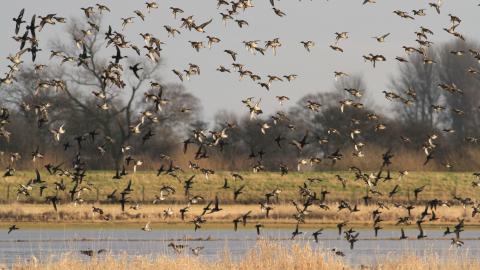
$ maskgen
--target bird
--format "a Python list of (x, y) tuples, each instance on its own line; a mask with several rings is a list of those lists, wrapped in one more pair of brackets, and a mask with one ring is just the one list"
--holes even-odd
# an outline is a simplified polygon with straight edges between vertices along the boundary
[(315, 48), (315, 42), (314, 42), (310, 40), (306, 41), (302, 41), (300, 42), (309, 53), (314, 46)]
[(385, 42), (385, 40), (390, 34), (391, 33), (387, 33), (382, 35), (374, 37), (373, 38), (377, 40), (377, 42), (381, 43)]
[(409, 238), (406, 236), (403, 228), (401, 228), (401, 233), (400, 240), (407, 239)]
[(425, 236), (423, 229), (421, 225), (423, 221), (424, 220), (418, 220), (417, 222), (417, 226), (419, 230), (420, 233), (419, 234), (417, 237), (417, 239), (419, 239), (426, 238), (427, 236), (426, 234)]
[(199, 25), (195, 25), (194, 27), (196, 31), (201, 33), (205, 33), (205, 27), (209, 25), (213, 20), (214, 19), (211, 19), (207, 21), (206, 22)]
[(135, 10), (134, 13), (143, 21), (145, 21), (145, 15), (139, 10)]
[(320, 229), (312, 233), (313, 236), (316, 243), (318, 243), (318, 237), (321, 233), (322, 235), (323, 229), (323, 228)]
[(239, 194), (240, 196), (243, 192), (244, 187), (245, 189), (245, 185), (241, 185), (243, 186), (238, 187), (240, 188), (234, 189), (233, 196), (234, 194), (234, 201), (237, 201)]
[(236, 232), (238, 229), (238, 225), (241, 221), (241, 218), (237, 218), (232, 221), (234, 225), (234, 231)]
[(9, 234), (14, 231), (16, 230), (20, 230), (19, 229), (15, 224), (13, 225), (11, 225), (8, 230), (8, 234)]
[[(360, 57), (375, 69), (367, 72), (381, 72), (379, 64), (394, 56), (403, 77), (392, 79), (392, 87), (381, 94), (386, 100), (382, 115), (371, 101), (361, 76), (354, 74), (355, 65), (337, 59), (323, 58), (326, 69), (310, 78), (321, 63), (311, 66), (313, 51), (319, 40), (285, 38), (283, 29), (309, 33), (308, 26), (293, 26), (278, 1), (270, 0), (270, 6), (255, 5), (249, 0), (228, 1), (217, 0), (218, 14), (202, 14), (204, 21), (178, 7), (160, 8), (155, 1), (143, 2), (122, 18), (106, 19), (114, 15), (106, 5), (98, 4), (81, 8), (82, 19), (68, 20), (67, 34), (55, 31), (67, 19), (55, 13), (33, 15), (27, 23), (24, 7), (13, 20), (15, 27), (12, 50), (7, 59), (5, 73), (0, 82), (7, 95), (0, 110), (1, 162), (4, 166), (4, 178), (15, 183), (18, 201), (38, 201), (36, 190), (47, 206), (51, 204), (59, 219), (66, 217), (64, 206), (69, 199), (73, 207), (89, 203), (98, 191), (95, 201), (87, 210), (104, 222), (116, 217), (103, 204), (102, 199), (122, 207), (118, 218), (161, 218), (175, 224), (178, 212), (183, 221), (191, 212), (195, 232), (206, 223), (224, 217), (214, 214), (222, 211), (237, 232), (239, 223), (250, 226), (260, 236), (266, 222), (261, 219), (283, 214), (282, 202), (293, 200), (293, 214), (285, 218), (297, 221), (291, 239), (301, 235), (300, 225), (321, 215), (320, 211), (339, 212), (341, 220), (336, 226), (340, 237), (344, 236), (352, 250), (360, 235), (348, 226), (358, 218), (367, 217), (376, 238), (391, 210), (397, 208), (400, 214), (392, 219), (397, 225), (408, 226), (415, 221), (419, 231), (417, 239), (427, 238), (422, 225), (444, 219), (436, 207), (456, 205), (463, 208), (462, 217), (471, 213), (473, 217), (446, 228), (444, 235), (455, 234), (450, 245), (459, 247), (463, 245), (460, 235), (480, 211), (475, 197), (469, 196), (480, 184), (480, 172), (464, 182), (472, 189), (436, 197), (432, 192), (424, 192), (431, 185), (413, 184), (408, 170), (419, 169), (467, 170), (471, 164), (462, 160), (471, 154), (479, 140), (472, 129), (472, 115), (480, 109), (471, 93), (480, 72), (474, 61), (480, 61), (480, 52), (465, 40), (466, 34), (458, 32), (467, 20), (453, 14), (437, 17), (447, 25), (442, 29), (458, 43), (433, 44), (433, 31), (420, 25), (394, 47), (404, 53), (352, 55), (344, 45), (351, 40), (361, 45), (362, 37), (352, 32), (334, 32), (335, 41), (323, 43), (343, 57)], [(242, 92), (234, 93), (238, 85), (259, 93), (241, 100), (236, 106), (244, 106), (249, 116), (221, 111), (209, 121), (204, 119), (198, 99), (206, 100), (204, 107), (228, 106)], [(442, 0), (436, 0), (410, 11), (396, 10), (385, 15), (401, 18), (406, 30), (413, 20), (422, 22), (441, 12)], [(152, 23), (165, 10), (181, 26), (161, 24), (166, 33), (159, 37), (149, 33), (131, 33)], [(333, 71), (335, 91), (298, 96), (298, 88), (331, 77)], [(270, 37), (240, 41), (250, 28), (260, 27), (259, 20), (272, 24)], [(231, 201), (259, 205), (260, 213), (243, 209), (237, 217), (225, 204)], [(112, 168), (112, 187), (103, 186), (91, 170)], [(53, 29), (60, 40), (53, 40), (51, 52), (44, 52), (44, 27)], [(198, 90), (193, 78), (198, 78), (225, 92), (214, 94)], [(165, 205), (153, 215), (145, 211), (144, 202), (160, 205), (167, 201), (179, 206)], [(396, 33), (364, 36), (382, 44)], [(244, 15), (249, 8), (261, 11), (263, 21)], [(317, 173), (321, 170), (340, 170), (349, 166), (349, 171), (330, 174), (332, 179)], [(364, 9), (377, 10), (376, 0), (362, 0)], [(80, 250), (81, 254), (91, 257), (107, 250)], [(171, 243), (167, 245), (180, 254), (188, 246)], [(278, 183), (265, 185), (256, 178), (275, 179), (279, 174)], [(291, 55), (270, 60), (269, 49), (275, 57), (283, 49)], [(228, 90), (219, 82), (239, 78), (239, 84), (228, 85)], [(345, 197), (352, 188), (363, 190), (360, 202), (355, 192)], [(148, 168), (158, 168), (157, 175), (145, 176)], [(191, 247), (192, 254), (198, 256), (204, 247)], [(317, 243), (323, 229), (311, 233)], [(163, 52), (173, 53), (168, 62), (163, 60)], [(346, 256), (341, 250), (331, 249), (335, 255)], [(169, 76), (162, 77), (161, 70), (165, 65)], [(240, 29), (231, 29), (226, 22), (235, 23)], [(150, 220), (141, 229), (151, 231)], [(400, 239), (408, 239), (402, 226)], [(226, 28), (219, 32), (220, 17)], [(290, 168), (296, 164), (299, 173), (292, 173)], [(363, 215), (362, 199), (369, 210)], [(18, 173), (30, 166), (32, 173)], [(206, 180), (194, 179), (198, 174), (204, 175)], [(282, 29), (282, 39), (273, 33)], [(8, 234), (20, 228), (11, 225)], [(436, 95), (425, 95), (430, 90), (436, 90)], [(288, 181), (293, 176), (299, 184)], [(243, 46), (248, 53), (238, 51)]]
[(56, 213), (57, 211), (57, 203), (59, 202), (59, 198), (55, 195), (56, 196), (48, 196), (46, 197), (46, 201), (51, 203)]
[(168, 247), (171, 247), (174, 251), (177, 254), (181, 254), (187, 246), (186, 245), (176, 244), (172, 242), (171, 241), (168, 245)]
[(286, 13), (277, 8), (274, 7), (272, 8), (274, 12), (277, 16), (282, 17), (286, 16)]
[(180, 80), (182, 83), (184, 80), (183, 74), (179, 71), (174, 69), (172, 71), (176, 76), (177, 74), (177, 76)]
[(125, 18), (121, 18), (122, 22), (122, 30), (126, 30), (125, 29), (128, 24), (134, 23), (133, 22), (134, 17), (127, 17)]
[(295, 229), (292, 233), (291, 241), (292, 239), (293, 241), (296, 237), (297, 236), (303, 234), (303, 232), (299, 231), (299, 223), (297, 223)]
[(225, 53), (229, 54), (232, 58), (233, 61), (237, 61), (236, 60), (237, 53), (231, 50), (224, 50)]
[(438, 15), (439, 14), (440, 14), (441, 11), (440, 8), (442, 4), (442, 0), (437, 0), (437, 2), (431, 2), (427, 4), (431, 7), (434, 8)]
[(213, 44), (217, 44), (221, 42), (221, 39), (217, 37), (213, 36), (206, 36), (208, 40), (208, 48), (211, 49)]
[(60, 136), (65, 133), (64, 124), (60, 125), (57, 129), (52, 129), (50, 130), (52, 134), (55, 141), (59, 142), (60, 140)]
[(258, 237), (260, 234), (260, 229), (264, 227), (264, 225), (260, 223), (257, 223), (255, 226)]
[(150, 232), (152, 230), (150, 226), (150, 222), (151, 224), (150, 220), (149, 222), (145, 224), (145, 226), (141, 228), (143, 231)]
[(137, 79), (140, 79), (140, 77), (138, 73), (138, 71), (142, 70), (144, 68), (140, 67), (139, 68), (140, 63), (137, 63), (132, 66), (129, 66), (129, 68), (134, 74)]
[[(345, 253), (335, 248), (334, 247), (331, 251), (336, 255), (342, 257), (346, 256), (345, 255)], [(374, 1), (372, 0), (364, 0), (367, 1)]]
[(181, 8), (173, 7), (169, 7), (169, 8), (171, 11), (174, 18), (175, 19), (177, 18), (177, 14), (185, 13), (184, 12)]
[(458, 239), (453, 238), (450, 240), (452, 240), (451, 242), (451, 246), (460, 247), (464, 245), (464, 242)]
[(26, 21), (23, 20), (23, 18), (25, 10), (26, 9), (22, 8), (19, 14), (16, 18), (13, 18), (13, 20), (15, 23), (15, 34), (19, 34), (18, 33), (20, 29), (21, 24), (25, 23)]
[(191, 248), (192, 254), (196, 256), (199, 256), (202, 249), (203, 251), (204, 247), (202, 246), (200, 246), (198, 247)]
[(105, 253), (108, 251), (105, 249), (100, 249), (96, 251), (90, 249), (88, 250), (80, 250), (80, 253), (87, 256), (92, 257), (96, 255), (99, 255), (103, 253)]
[(152, 2), (148, 2), (144, 3), (146, 4), (146, 7), (149, 14), (152, 11), (150, 10), (157, 9), (159, 8), (157, 3), (154, 1), (150, 1)]

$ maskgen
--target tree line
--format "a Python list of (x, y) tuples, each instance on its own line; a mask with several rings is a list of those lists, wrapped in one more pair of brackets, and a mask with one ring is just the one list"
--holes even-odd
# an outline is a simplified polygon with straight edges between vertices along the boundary
[[(479, 166), (478, 136), (480, 84), (479, 63), (472, 48), (478, 48), (477, 43), (457, 41), (434, 45), (428, 50), (429, 58), (436, 59), (436, 63), (425, 63), (424, 58), (417, 54), (408, 55), (406, 63), (399, 63), (396, 75), (390, 79), (390, 90), (384, 90), (385, 102), (377, 105), (370, 97), (371, 93), (364, 79), (358, 75), (341, 76), (330, 91), (307, 94), (293, 105), (269, 115), (261, 114), (252, 119), (247, 113), (240, 115), (225, 111), (218, 112), (213, 122), (207, 123), (200, 116), (202, 105), (199, 100), (180, 84), (162, 82), (161, 61), (149, 62), (139, 57), (128, 58), (128, 66), (136, 69), (141, 66), (141, 71), (118, 74), (123, 68), (105, 52), (105, 41), (100, 32), (95, 32), (80, 44), (53, 38), (50, 42), (51, 59), (46, 67), (39, 65), (19, 70), (15, 83), (1, 86), (1, 131), (0, 145), (2, 164), (7, 168), (16, 152), (24, 158), (17, 162), (19, 167), (31, 168), (30, 155), (38, 146), (45, 155), (45, 162), (61, 163), (71, 159), (72, 152), (64, 150), (75, 149), (74, 153), (90, 157), (89, 169), (120, 169), (126, 158), (140, 160), (143, 169), (156, 169), (161, 163), (173, 160), (186, 164), (198, 162), (187, 153), (193, 154), (203, 166), (216, 169), (245, 170), (257, 169), (268, 170), (342, 170), (354, 166), (373, 169), (378, 167), (383, 153), (390, 149), (395, 155), (397, 169), (422, 170), (474, 170)], [(228, 129), (220, 147), (198, 149), (189, 144), (188, 138), (194, 134), (213, 134)], [(84, 21), (74, 19), (65, 32), (74, 40), (78, 40)], [(87, 56), (88, 65), (68, 64), (77, 55), (78, 49)], [(430, 148), (428, 144), (435, 144), (435, 153), (431, 162), (422, 167), (422, 162)], [(342, 159), (333, 161), (327, 157), (333, 153), (341, 153)], [(66, 128), (61, 140), (54, 136), (59, 128)], [(208, 158), (198, 158), (198, 152), (208, 151)], [(63, 52), (63, 58), (57, 60), (55, 52)], [(303, 141), (304, 145), (300, 148), (295, 144)], [(99, 25), (102, 18), (93, 18)], [(143, 130), (137, 129), (140, 122)]]

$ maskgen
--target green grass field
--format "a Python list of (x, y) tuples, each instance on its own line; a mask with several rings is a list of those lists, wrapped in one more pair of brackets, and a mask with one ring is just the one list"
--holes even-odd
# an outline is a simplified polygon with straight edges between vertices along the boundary
[[(233, 189), (245, 185), (244, 193), (239, 196), (236, 203), (257, 203), (264, 199), (264, 194), (276, 188), (282, 190), (279, 197), (281, 202), (287, 202), (299, 198), (298, 187), (307, 182), (310, 188), (319, 194), (321, 190), (325, 189), (331, 192), (327, 197), (328, 201), (346, 200), (355, 202), (360, 201), (366, 192), (366, 184), (362, 181), (354, 181), (354, 174), (350, 172), (317, 172), (291, 173), (281, 177), (279, 173), (267, 172), (258, 173), (244, 172), (239, 172), (245, 180), (234, 180), (229, 172), (217, 172), (213, 175), (210, 175), (208, 181), (201, 173), (196, 173), (196, 175), (191, 194), (203, 196), (208, 200), (216, 195), (225, 203), (233, 203)], [(406, 176), (399, 180), (399, 173), (392, 173), (393, 180), (386, 182), (380, 181), (378, 190), (384, 194), (377, 199), (389, 201), (413, 201), (413, 190), (418, 187), (426, 185), (425, 189), (419, 196), (419, 200), (427, 200), (435, 198), (446, 200), (451, 200), (454, 193), (461, 197), (468, 197), (475, 199), (479, 191), (471, 185), (475, 179), (472, 173), (446, 172), (411, 172)], [(146, 203), (153, 201), (155, 195), (160, 195), (160, 188), (164, 185), (170, 185), (176, 189), (176, 193), (168, 197), (164, 202), (169, 203), (175, 202), (182, 203), (186, 201), (184, 193), (183, 184), (173, 177), (164, 175), (158, 177), (155, 173), (142, 171), (126, 175), (120, 180), (111, 179), (115, 172), (107, 171), (89, 171), (82, 186), (90, 186), (92, 191), (86, 191), (80, 196), (86, 201), (107, 201), (107, 195), (117, 189), (117, 196), (131, 179), (133, 191), (130, 196), (131, 200)], [(33, 171), (20, 171), (13, 176), (0, 179), (0, 202), (12, 202), (17, 200), (17, 189), (20, 184), (25, 184), (36, 175)], [(46, 181), (48, 188), (44, 190), (44, 195), (52, 195), (56, 193), (54, 182), (63, 179), (66, 185), (66, 190), (58, 193), (62, 200), (70, 200), (68, 191), (72, 186), (71, 181), (68, 177), (52, 176), (41, 170), (42, 180)], [(31, 197), (19, 196), (18, 202), (41, 202), (45, 200), (39, 196), (39, 188), (34, 188), (31, 192)], [(400, 184), (400, 190), (392, 199), (387, 196), (396, 184)], [(347, 187), (343, 188), (341, 182), (336, 179), (336, 173), (347, 179)], [(179, 175), (182, 181), (194, 174), (193, 172), (186, 172)], [(308, 183), (307, 178), (321, 178), (322, 182)], [(227, 177), (230, 189), (221, 189)]]

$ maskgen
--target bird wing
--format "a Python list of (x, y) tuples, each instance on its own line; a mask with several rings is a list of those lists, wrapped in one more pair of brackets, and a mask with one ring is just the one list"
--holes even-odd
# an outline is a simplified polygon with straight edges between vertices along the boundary
[(32, 35), (32, 37), (35, 37), (36, 36), (35, 31), (36, 26), (35, 25), (36, 15), (33, 15), (31, 21), (30, 27), (30, 31)]
[(210, 20), (198, 26), (201, 28), (204, 28), (208, 25), (214, 20), (212, 19), (210, 19)]
[(24, 14), (25, 8), (23, 8), (20, 12), (20, 13), (18, 17), (19, 21), (20, 20), (22, 19)]
[(36, 170), (36, 182), (41, 182), (41, 177), (39, 172), (37, 168)]

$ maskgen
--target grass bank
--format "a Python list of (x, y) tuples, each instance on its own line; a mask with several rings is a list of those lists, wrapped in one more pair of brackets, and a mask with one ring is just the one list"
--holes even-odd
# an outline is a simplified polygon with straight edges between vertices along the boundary
[[(213, 175), (210, 175), (208, 180), (201, 174), (197, 173), (190, 194), (212, 199), (217, 194), (221, 199), (222, 203), (254, 204), (263, 199), (266, 193), (278, 188), (282, 191), (279, 197), (281, 203), (288, 202), (299, 197), (297, 188), (310, 178), (316, 178), (323, 181), (310, 183), (309, 187), (318, 193), (322, 190), (327, 190), (331, 192), (327, 197), (327, 201), (347, 200), (352, 201), (360, 201), (366, 192), (365, 183), (361, 181), (354, 181), (354, 172), (293, 172), (283, 176), (275, 172), (252, 173), (248, 172), (239, 172), (245, 180), (234, 180), (230, 172), (217, 172)], [(469, 172), (411, 172), (402, 178), (398, 172), (392, 172), (392, 180), (379, 183), (379, 191), (384, 194), (377, 199), (405, 202), (414, 200), (413, 190), (418, 187), (426, 185), (425, 189), (419, 196), (420, 201), (429, 200), (435, 198), (443, 200), (452, 200), (452, 194), (474, 198), (478, 195), (480, 189), (472, 188), (473, 175)], [(160, 188), (165, 185), (171, 186), (177, 191), (163, 202), (167, 203), (184, 203), (186, 199), (183, 187), (183, 181), (196, 173), (191, 172), (179, 173), (181, 181), (165, 175), (157, 176), (154, 172), (141, 171), (134, 174), (130, 174), (119, 180), (113, 180), (112, 177), (115, 173), (111, 171), (88, 171), (83, 186), (90, 188), (82, 193), (82, 198), (86, 201), (107, 201), (107, 195), (117, 189), (117, 195), (127, 184), (131, 179), (133, 191), (130, 196), (132, 202), (151, 203), (160, 192)], [(45, 202), (44, 197), (40, 197), (38, 188), (33, 190), (30, 197), (19, 196), (17, 201), (17, 189), (20, 184), (26, 184), (28, 180), (35, 177), (35, 171), (20, 171), (13, 176), (0, 179), (0, 201), (7, 202), (17, 202), (36, 203)], [(45, 170), (41, 170), (42, 180), (46, 181), (48, 186), (43, 196), (56, 194), (54, 182), (64, 179), (67, 189), (58, 193), (59, 197), (64, 201), (70, 200), (68, 191), (71, 187), (69, 177), (49, 176)], [(233, 189), (245, 185), (243, 192), (235, 202), (233, 199)], [(386, 196), (396, 184), (401, 185), (398, 193), (391, 199)], [(345, 189), (337, 178), (337, 174), (347, 180)], [(230, 189), (222, 189), (224, 179), (228, 180)]]

